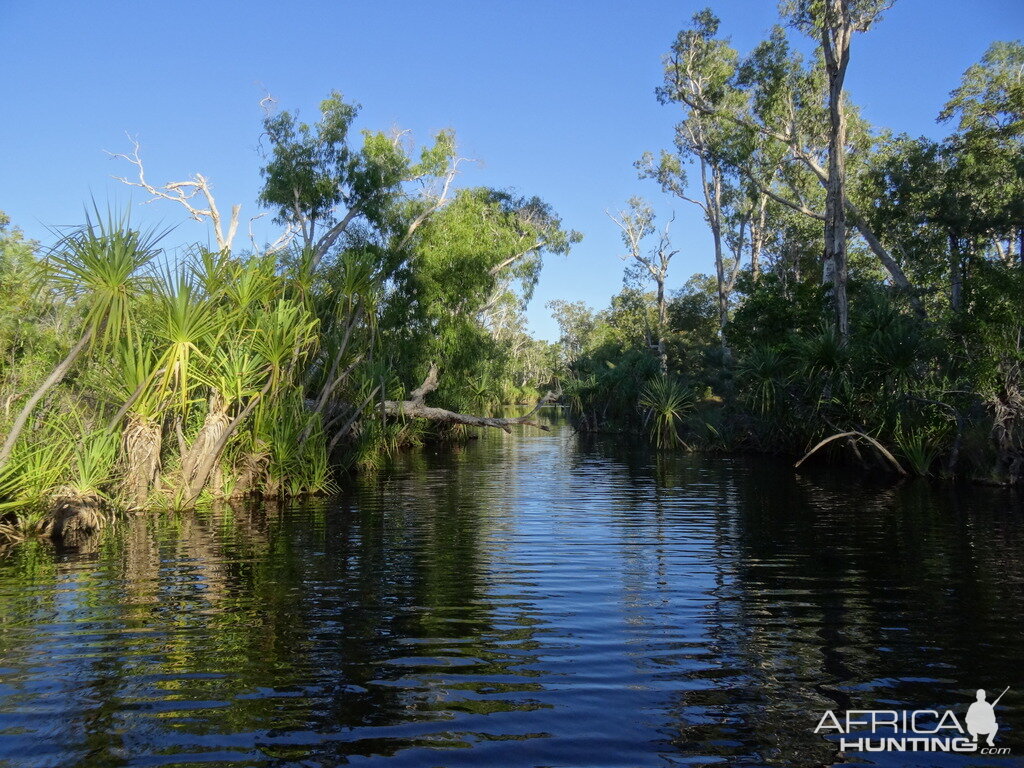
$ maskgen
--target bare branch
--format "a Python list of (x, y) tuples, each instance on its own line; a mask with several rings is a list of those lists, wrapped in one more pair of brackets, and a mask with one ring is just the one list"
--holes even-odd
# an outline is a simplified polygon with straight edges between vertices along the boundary
[(876, 440), (868, 435), (855, 431), (851, 431), (835, 434), (822, 440), (817, 444), (802, 458), (794, 464), (794, 468), (797, 468), (812, 455), (825, 445), (837, 439), (848, 438), (852, 437), (865, 440), (878, 450), (893, 466), (899, 474), (906, 476), (907, 472), (890, 452)]
[[(213, 226), (218, 249), (222, 251), (229, 250), (237, 231), (241, 206), (236, 204), (232, 208), (225, 234), (224, 224), (209, 182), (202, 174), (197, 173), (187, 180), (170, 182), (158, 187), (147, 181), (143, 162), (139, 153), (140, 145), (136, 138), (126, 134), (133, 147), (131, 154), (106, 152), (110, 157), (124, 159), (135, 167), (138, 180), (133, 181), (121, 176), (112, 177), (125, 185), (143, 188), (152, 198), (145, 202), (150, 203), (160, 199), (168, 200), (183, 206), (193, 220), (200, 222), (208, 218)], [(205, 201), (206, 207), (197, 206), (191, 201), (198, 195)]]
[(498, 274), (527, 255), (542, 248), (548, 242), (543, 238), (539, 238), (536, 242), (529, 247), (507, 258), (490, 268), (489, 274), (493, 276)]
[[(287, 248), (299, 230), (297, 226), (294, 222), (287, 222), (283, 231), (273, 242), (266, 246), (264, 253), (269, 254), (276, 253)], [(259, 251), (260, 247), (256, 242), (252, 224), (269, 214), (265, 212), (250, 218), (248, 224), (248, 237), (254, 251)]]

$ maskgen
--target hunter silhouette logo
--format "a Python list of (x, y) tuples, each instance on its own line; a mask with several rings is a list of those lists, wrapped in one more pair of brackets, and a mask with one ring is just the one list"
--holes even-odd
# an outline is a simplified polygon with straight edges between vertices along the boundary
[(994, 738), (998, 730), (998, 725), (995, 714), (994, 709), (1002, 697), (1009, 689), (1009, 685), (995, 701), (990, 704), (986, 701), (986, 691), (982, 689), (977, 689), (976, 700), (969, 708), (966, 717), (966, 727), (976, 743), (980, 735), (987, 735), (987, 746), (994, 746)]
[[(839, 736), (839, 748), (844, 752), (917, 752), (921, 751), (936, 752), (975, 753), (983, 755), (1007, 755), (1011, 749), (995, 747), (994, 740), (999, 729), (995, 708), (1009, 689), (1008, 685), (995, 700), (989, 703), (985, 689), (979, 689), (962, 722), (953, 710), (926, 709), (909, 711), (883, 710), (846, 710), (841, 717), (829, 709), (822, 715), (814, 733), (833, 733)], [(980, 744), (979, 738), (985, 736), (985, 745)]]

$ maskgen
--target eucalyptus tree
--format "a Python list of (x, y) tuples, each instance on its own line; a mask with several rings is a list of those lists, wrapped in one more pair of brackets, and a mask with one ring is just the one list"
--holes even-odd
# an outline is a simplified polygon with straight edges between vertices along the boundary
[(940, 121), (958, 120), (957, 128), (959, 132), (978, 131), (997, 137), (1019, 141), (1024, 131), (1024, 42), (1019, 41), (998, 41), (991, 44), (980, 61), (968, 68), (939, 116)]
[[(809, 67), (792, 50), (780, 26), (743, 61), (732, 69), (735, 53), (726, 41), (711, 37), (718, 44), (712, 45), (706, 39), (717, 34), (718, 20), (708, 10), (695, 15), (693, 27), (680, 33), (667, 60), (666, 72), (682, 71), (684, 75), (667, 82), (661, 96), (684, 105), (688, 110), (728, 123), (747, 133), (735, 146), (756, 146), (749, 135), (758, 135), (767, 164), (757, 163), (758, 172), (769, 171), (767, 179), (747, 173), (750, 163), (740, 154), (727, 159), (752, 186), (781, 205), (824, 223), (828, 218), (828, 205), (795, 193), (807, 185), (799, 181), (795, 186), (787, 183), (796, 173), (791, 164), (800, 165), (829, 197), (829, 150), (832, 140), (827, 67), (821, 52)], [(841, 203), (846, 216), (881, 262), (894, 284), (902, 291), (919, 315), (925, 311), (898, 260), (889, 252), (850, 196), (844, 194)], [(840, 106), (846, 145), (853, 141), (862, 146), (867, 143), (867, 132), (849, 105)], [(738, 90), (745, 98), (713, 99), (698, 85), (725, 71), (725, 88)], [(816, 3), (788, 8), (794, 19), (811, 19), (823, 7)], [(834, 275), (834, 258), (823, 260), (823, 277), (830, 285), (842, 287), (842, 275)], [(856, 14), (857, 23), (863, 25), (870, 16), (866, 9)], [(696, 65), (697, 78), (685, 73)], [(698, 56), (701, 50), (715, 55)], [(778, 180), (769, 170), (778, 169)]]
[(902, 253), (922, 284), (945, 285), (935, 293), (946, 298), (945, 305), (956, 315), (964, 309), (965, 283), (969, 276), (968, 262), (1004, 233), (994, 228), (992, 214), (1003, 206), (1005, 190), (994, 182), (992, 168), (965, 153), (956, 138), (940, 142), (924, 138), (913, 139), (904, 135), (883, 142), (872, 159), (870, 170), (860, 182), (862, 189), (877, 200), (870, 213), (872, 223), (885, 230), (890, 240), (899, 244)]
[(1016, 247), (1018, 263), (1024, 268), (1024, 42), (993, 42), (979, 62), (968, 69), (939, 116), (940, 121), (957, 123), (956, 130), (948, 143), (974, 181), (974, 187), (984, 198), (975, 203), (977, 218), (986, 220), (985, 235), (1001, 258), (1008, 260)]
[(595, 329), (595, 313), (584, 301), (571, 302), (559, 299), (550, 301), (544, 306), (551, 311), (551, 315), (557, 324), (560, 332), (559, 345), (567, 364), (571, 364), (574, 360), (589, 348), (592, 343)]
[[(680, 31), (665, 58), (664, 80), (655, 92), (661, 103), (681, 105), (684, 116), (675, 129), (675, 152), (662, 151), (657, 158), (648, 152), (637, 164), (642, 176), (656, 179), (665, 191), (700, 207), (711, 232), (714, 252), (720, 337), (723, 349), (728, 350), (726, 335), (730, 302), (745, 252), (749, 251), (750, 269), (757, 276), (767, 233), (768, 204), (781, 169), (784, 153), (777, 143), (743, 124), (736, 116), (752, 113), (758, 104), (758, 93), (752, 89), (749, 76), (752, 65), (742, 61), (726, 39), (718, 38), (719, 20), (707, 8), (693, 16), (693, 27)], [(691, 161), (697, 163), (699, 196), (692, 196), (685, 164)]]
[[(648, 152), (637, 165), (642, 175), (658, 179), (664, 190), (699, 206), (711, 231), (718, 286), (718, 300), (721, 343), (726, 347), (725, 328), (727, 321), (728, 294), (725, 272), (724, 238), (725, 216), (723, 203), (726, 169), (722, 152), (734, 125), (719, 118), (716, 112), (736, 109), (738, 100), (744, 98), (732, 83), (739, 57), (726, 41), (715, 39), (720, 21), (706, 8), (693, 16), (693, 28), (680, 32), (665, 59), (664, 83), (655, 91), (661, 103), (682, 103), (682, 92), (709, 108), (700, 110), (689, 108), (675, 130), (675, 154), (663, 151), (657, 161)], [(689, 158), (697, 158), (701, 198), (690, 197), (684, 165)], [(665, 314), (661, 305), (658, 316)]]
[(444, 359), (447, 367), (442, 373), (440, 392), (455, 399), (488, 358), (503, 359), (509, 350), (498, 341), (509, 320), (531, 296), (546, 254), (567, 252), (582, 236), (566, 228), (551, 207), (536, 197), (523, 197), (487, 188), (459, 189), (448, 205), (424, 222), (400, 253), (388, 281), (388, 289), (381, 307), (380, 330), (406, 381), (420, 381), (431, 361)]
[(1024, 92), (1024, 47), (1019, 43), (994, 43), (979, 63), (971, 66), (939, 116), (941, 122), (958, 121), (954, 133), (942, 141), (904, 136), (884, 137), (870, 161), (869, 171), (862, 180), (863, 194), (877, 201), (870, 212), (873, 224), (898, 243), (925, 282), (946, 283), (943, 292), (954, 315), (965, 311), (972, 263), (987, 259), (1008, 265), (1024, 263), (1021, 256), (1024, 243)]
[(320, 104), (320, 121), (312, 125), (299, 121), (296, 115), (286, 111), (265, 117), (263, 127), (269, 148), (262, 172), (264, 180), (259, 202), (276, 211), (276, 221), (299, 233), (314, 270), (353, 223), (362, 220), (374, 229), (384, 226), (407, 185), (416, 182), (428, 189), (431, 180), (441, 179), (440, 189), (431, 195), (424, 194), (415, 216), (409, 217), (404, 235), (409, 237), (429, 215), (444, 206), (458, 166), (454, 133), (448, 129), (436, 133), (433, 144), (421, 150), (418, 161), (414, 161), (406, 144), (405, 132), (397, 131), (390, 136), (382, 132), (362, 131), (362, 147), (353, 146), (350, 135), (360, 107), (335, 91)]
[(867, 31), (885, 9), (890, 8), (894, 0), (791, 0), (785, 7), (794, 24), (819, 41), (828, 79), (827, 100), (829, 124), (828, 141), (828, 172), (823, 182), (826, 189), (825, 216), (825, 262), (831, 264), (833, 300), (835, 304), (837, 328), (841, 342), (845, 344), (849, 335), (849, 310), (847, 293), (848, 271), (846, 248), (846, 123), (844, 85), (850, 58), (851, 41), (854, 33)]

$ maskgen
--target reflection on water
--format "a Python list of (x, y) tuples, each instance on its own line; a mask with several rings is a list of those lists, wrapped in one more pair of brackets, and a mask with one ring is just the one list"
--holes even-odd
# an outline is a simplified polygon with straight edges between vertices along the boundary
[[(42, 545), (21, 546), (0, 561), (0, 766), (329, 766), (374, 763), (409, 766), (921, 765), (1017, 765), (1024, 754), (1024, 626), (1024, 528), (1020, 498), (1003, 490), (865, 481), (856, 476), (793, 474), (785, 464), (761, 458), (657, 457), (638, 449), (584, 441), (557, 427), (551, 434), (491, 435), (464, 448), (407, 454), (386, 474), (364, 478), (335, 500), (176, 516), (130, 518), (78, 552), (56, 552)], [(997, 692), (1006, 686), (997, 745), (1011, 747), (1016, 757), (987, 759), (925, 755), (839, 755), (836, 743), (812, 732), (824, 709), (950, 707), (964, 713), (978, 686)]]

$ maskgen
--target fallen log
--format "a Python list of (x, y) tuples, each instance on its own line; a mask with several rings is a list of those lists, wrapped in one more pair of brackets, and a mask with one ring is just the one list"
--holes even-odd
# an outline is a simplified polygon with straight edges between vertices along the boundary
[(555, 401), (557, 395), (549, 392), (543, 396), (529, 413), (523, 416), (506, 418), (488, 417), (459, 413), (425, 405), (425, 397), (438, 387), (438, 371), (436, 365), (432, 365), (424, 382), (411, 393), (410, 399), (401, 401), (387, 400), (383, 402), (383, 412), (388, 415), (421, 418), (440, 423), (455, 424), (478, 427), (489, 427), (501, 429), (510, 434), (513, 426), (530, 426), (546, 431), (550, 431), (549, 427), (541, 424), (531, 418), (542, 406)]
[(801, 464), (821, 448), (832, 441), (844, 438), (856, 438), (865, 440), (879, 451), (893, 466), (899, 474), (906, 476), (907, 472), (893, 455), (875, 439), (863, 433), (855, 431), (848, 431), (835, 434), (822, 440), (816, 445), (802, 458), (794, 464), (794, 468), (799, 468)]

